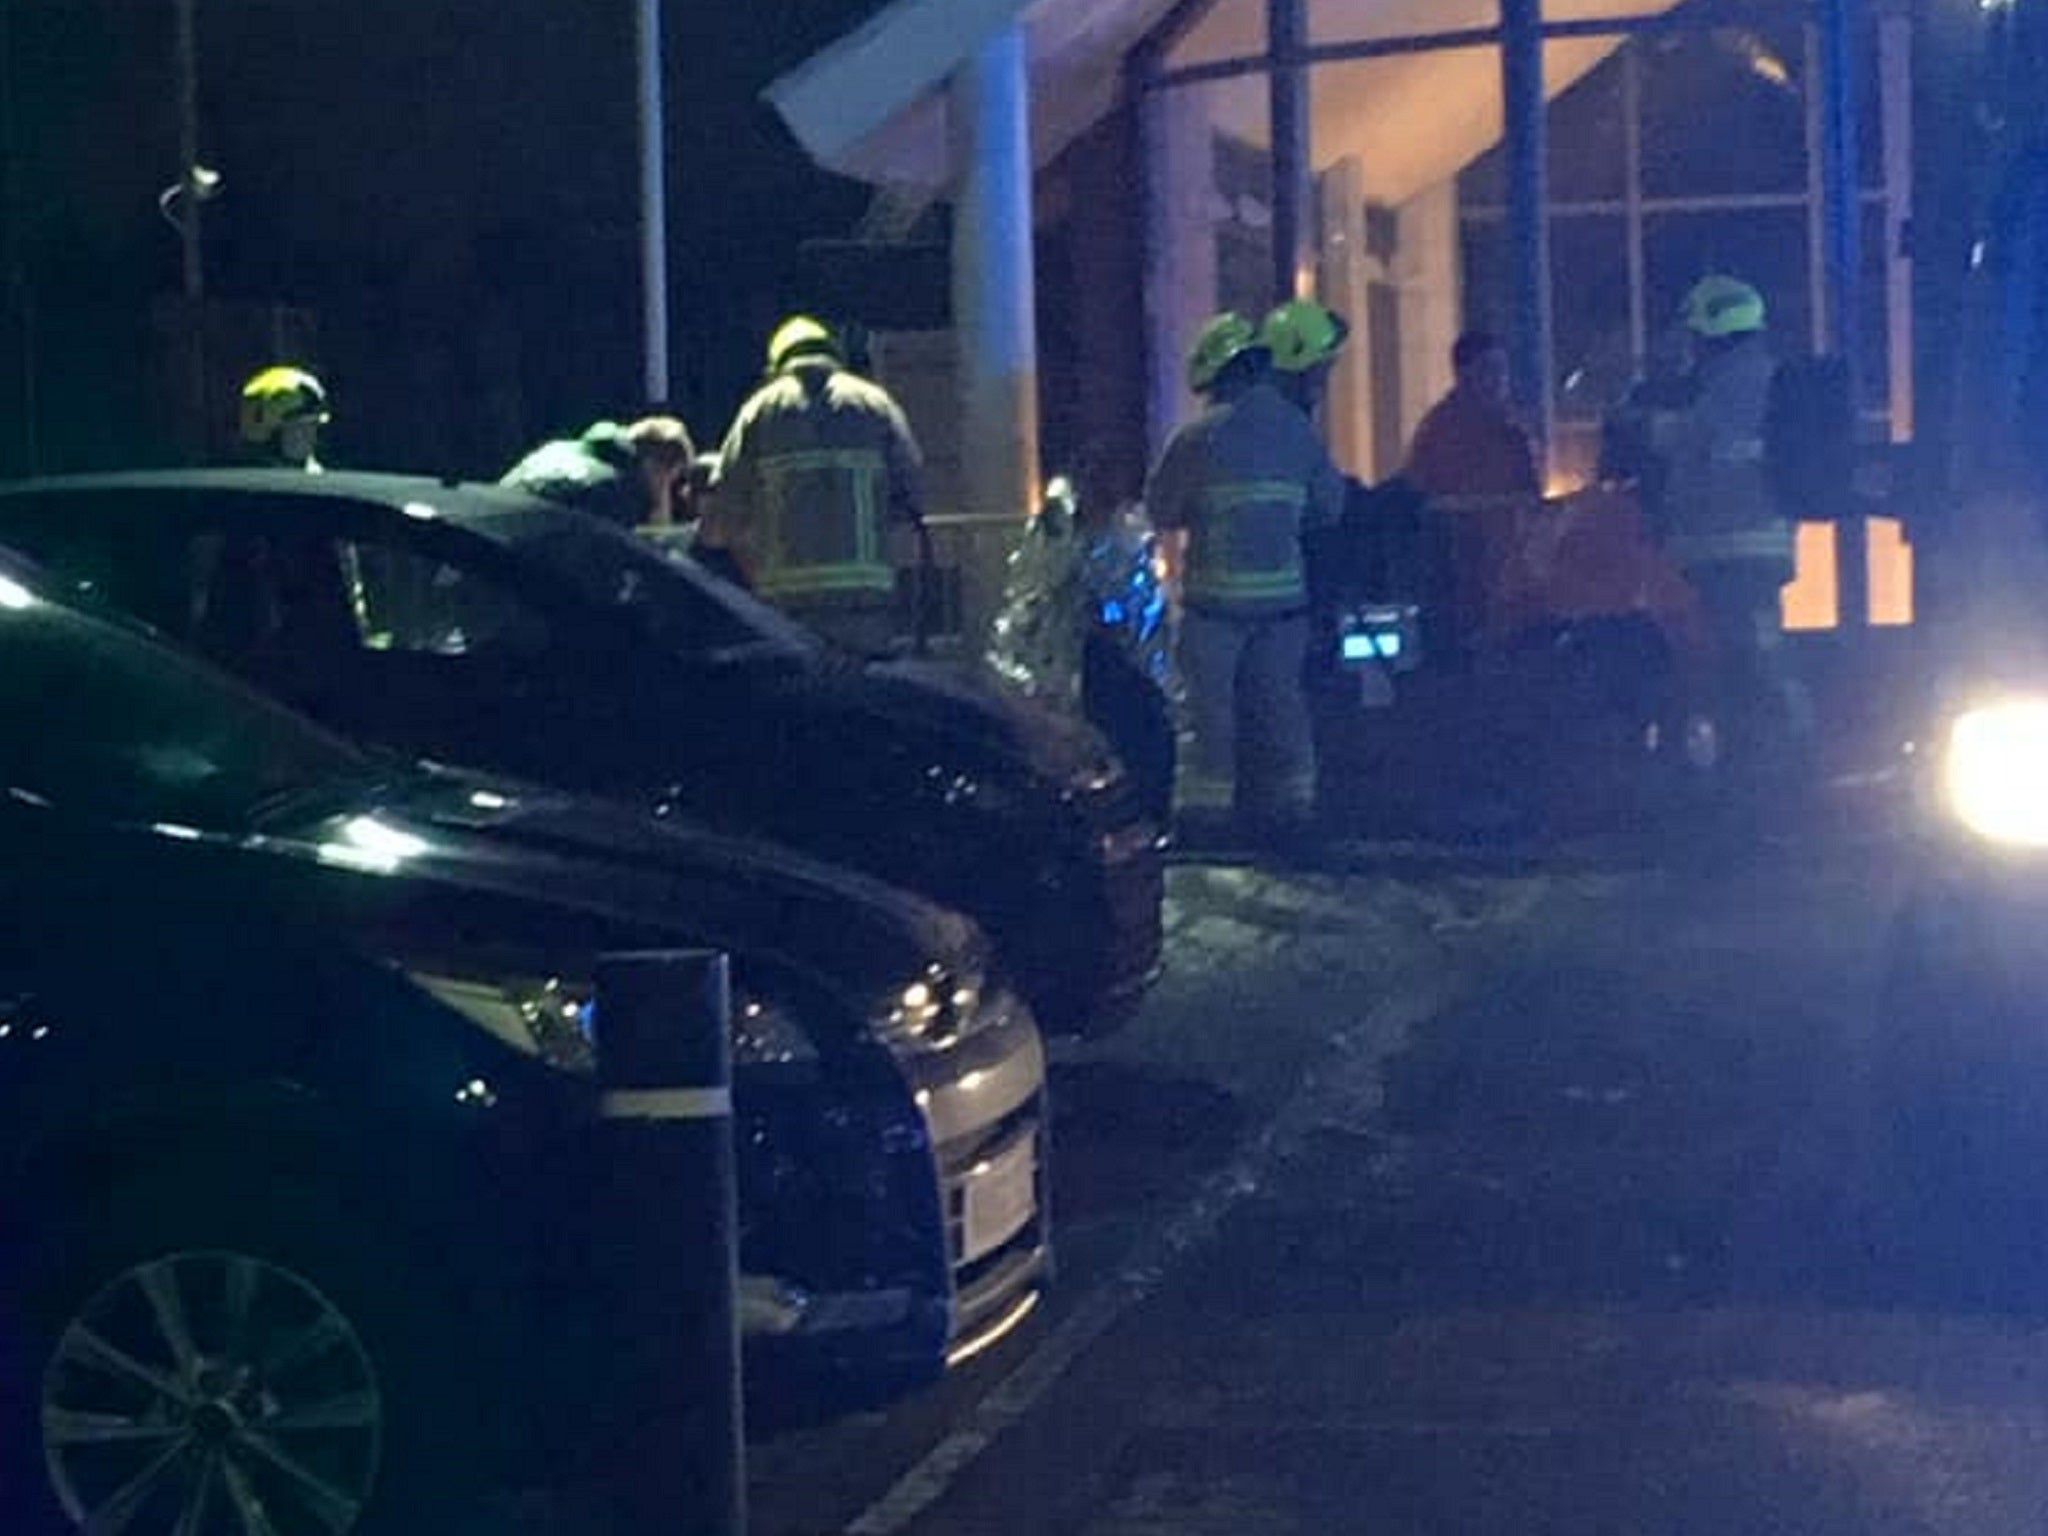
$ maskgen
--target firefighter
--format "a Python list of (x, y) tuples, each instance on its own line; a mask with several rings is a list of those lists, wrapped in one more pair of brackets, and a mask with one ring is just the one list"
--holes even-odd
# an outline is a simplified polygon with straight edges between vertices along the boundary
[(326, 388), (314, 374), (296, 366), (278, 365), (262, 369), (247, 380), (240, 394), (240, 436), (258, 462), (316, 473), (323, 469), (317, 455), (319, 431), (331, 418)]
[(848, 648), (872, 652), (889, 648), (897, 631), (897, 568), (892, 533), (922, 532), (923, 496), (920, 452), (902, 411), (883, 388), (850, 372), (840, 339), (816, 319), (799, 315), (779, 326), (768, 345), (766, 381), (743, 406), (721, 448), (709, 516), (699, 541), (709, 549), (727, 549), (761, 596)]
[(1313, 420), (1318, 417), (1332, 365), (1349, 337), (1349, 323), (1333, 310), (1313, 299), (1294, 299), (1270, 311), (1260, 328), (1259, 341), (1270, 355), (1275, 387)]
[(688, 520), (694, 447), (686, 426), (674, 416), (653, 414), (624, 425), (609, 420), (596, 422), (577, 437), (547, 442), (524, 457), (501, 477), (500, 484), (584, 511), (625, 529), (667, 530)]
[(1188, 382), (1210, 402), (1207, 411), (1173, 435), (1153, 472), (1145, 500), (1178, 583), (1182, 612), (1177, 646), (1192, 731), (1191, 749), (1182, 759), (1177, 800), (1184, 817), (1196, 821), (1235, 814), (1241, 828), (1255, 836), (1282, 842), (1305, 828), (1313, 807), (1316, 763), (1303, 675), (1311, 628), (1302, 535), (1338, 520), (1344, 504), (1345, 484), (1307, 417), (1274, 383), (1272, 355), (1260, 334), (1240, 315), (1224, 314), (1209, 321), (1191, 351)]
[(1780, 591), (1793, 575), (1794, 528), (1779, 512), (1767, 478), (1765, 434), (1776, 366), (1767, 338), (1765, 298), (1754, 286), (1724, 274), (1705, 277), (1687, 295), (1682, 313), (1697, 353), (1691, 402), (1672, 424), (1669, 480), (1664, 491), (1664, 547), (1699, 596), (1709, 649), (1687, 724), (1685, 748), (1694, 766), (1707, 770), (1726, 762), (1759, 767), (1773, 745), (1789, 740), (1806, 726), (1804, 701), (1783, 664)]

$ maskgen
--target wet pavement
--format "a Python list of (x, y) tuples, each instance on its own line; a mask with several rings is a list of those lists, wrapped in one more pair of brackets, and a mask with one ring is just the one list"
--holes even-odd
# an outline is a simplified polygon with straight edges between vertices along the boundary
[(1072, 1533), (1076, 1536), (1613, 1532), (2037, 1533), (2048, 1514), (2048, 1332), (2022, 1285), (1988, 1303), (1976, 1252), (1913, 1223), (1869, 1146), (1864, 1075), (1888, 922), (1901, 889), (1896, 850), (1879, 839), (1779, 845), (1702, 865), (1664, 858), (1558, 861), (1508, 869), (1354, 858), (1351, 875), (1275, 876), (1192, 868), (1176, 873), (1175, 976), (1125, 1037), (1061, 1057), (1060, 1183), (1067, 1262), (1055, 1303), (1005, 1347), (896, 1412), (758, 1448), (756, 1532)]

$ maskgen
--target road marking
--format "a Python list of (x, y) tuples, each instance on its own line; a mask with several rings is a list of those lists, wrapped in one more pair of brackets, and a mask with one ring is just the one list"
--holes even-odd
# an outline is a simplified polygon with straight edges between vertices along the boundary
[[(1005, 1433), (1023, 1420), (1064, 1376), (1077, 1359), (1130, 1311), (1157, 1291), (1189, 1255), (1213, 1237), (1232, 1208), (1260, 1188), (1296, 1134), (1314, 1123), (1330, 1089), (1326, 1078), (1311, 1068), (1282, 1107), (1223, 1170), (1207, 1178), (1188, 1201), (1145, 1231), (1116, 1273), (1093, 1289), (1001, 1382), (976, 1404), (966, 1425), (947, 1434), (884, 1494), (844, 1528), (844, 1536), (900, 1536), (949, 1492), (960, 1477)], [(1449, 1002), (1448, 983), (1438, 968), (1410, 989), (1376, 1003), (1359, 1022), (1330, 1042), (1340, 1058), (1351, 1044), (1405, 1032), (1438, 1012)]]

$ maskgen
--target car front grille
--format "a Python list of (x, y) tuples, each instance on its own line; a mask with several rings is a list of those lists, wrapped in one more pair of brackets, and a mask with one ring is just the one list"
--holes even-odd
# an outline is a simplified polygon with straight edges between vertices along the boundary
[[(1050, 1233), (1047, 1167), (1049, 1151), (1042, 1097), (1034, 1096), (995, 1124), (937, 1149), (955, 1297), (953, 1339), (967, 1338), (1009, 1310), (1021, 1294), (1035, 1287), (1047, 1269)], [(1028, 1165), (1029, 1210), (1010, 1231), (1010, 1219), (999, 1210), (1000, 1236), (992, 1242), (986, 1232), (977, 1233), (970, 1209), (993, 1179), (1010, 1185)]]

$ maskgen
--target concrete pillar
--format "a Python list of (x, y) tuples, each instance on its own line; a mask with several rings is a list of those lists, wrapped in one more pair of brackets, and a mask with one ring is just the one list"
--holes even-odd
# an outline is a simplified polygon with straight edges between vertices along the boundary
[(635, 12), (640, 195), (643, 370), (643, 391), (648, 404), (665, 401), (670, 393), (669, 333), (662, 23), (661, 0), (640, 0)]
[(952, 296), (960, 369), (962, 416), (961, 442), (965, 504), (956, 510), (974, 516), (1021, 518), (1036, 507), (1039, 483), (1034, 250), (1028, 42), (1023, 27), (1014, 25), (983, 45), (951, 82), (951, 112), (955, 164), (961, 171), (953, 233)]
[(1191, 413), (1194, 401), (1186, 383), (1186, 357), (1200, 326), (1216, 310), (1219, 295), (1214, 142), (1206, 89), (1195, 85), (1151, 92), (1144, 97), (1142, 111), (1148, 387), (1147, 428), (1149, 454), (1154, 462), (1173, 429)]
[(1553, 435), (1553, 342), (1550, 246), (1547, 201), (1547, 120), (1543, 69), (1542, 0), (1502, 0), (1502, 62), (1508, 178), (1508, 219), (1512, 329), (1509, 350), (1516, 395), (1546, 454)]

